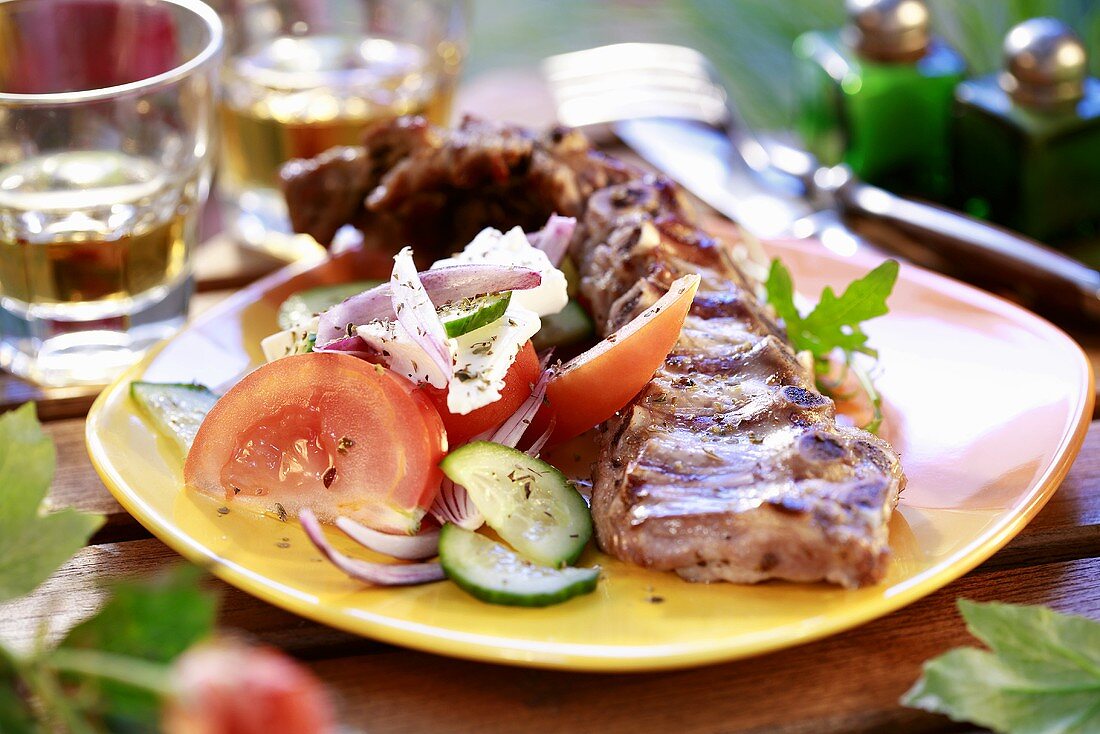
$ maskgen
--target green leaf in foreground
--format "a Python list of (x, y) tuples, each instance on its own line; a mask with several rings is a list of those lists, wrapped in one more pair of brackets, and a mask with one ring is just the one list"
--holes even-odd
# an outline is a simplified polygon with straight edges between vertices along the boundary
[(850, 355), (854, 352), (862, 352), (874, 356), (875, 352), (866, 346), (867, 336), (862, 329), (862, 322), (887, 314), (888, 308), (886, 302), (896, 283), (899, 267), (895, 260), (887, 260), (861, 278), (851, 282), (839, 298), (830, 286), (824, 289), (816, 307), (806, 317), (800, 314), (794, 302), (794, 289), (790, 273), (780, 260), (773, 260), (765, 287), (769, 302), (785, 322), (789, 338), (796, 351), (808, 350), (819, 360), (826, 359), (833, 350), (839, 349)]
[(1083, 734), (1100, 731), (1100, 624), (1081, 617), (1060, 614), (1044, 607), (959, 601), (959, 609), (971, 632), (989, 647), (990, 651), (973, 648), (955, 649), (925, 664), (923, 676), (902, 699), (903, 705), (948, 715), (956, 721), (966, 721), (1011, 734)]
[(18, 677), (14, 658), (0, 645), (0, 732), (7, 734), (32, 734), (35, 730), (35, 723), (26, 702), (19, 693)]
[(29, 404), (0, 416), (0, 603), (29, 593), (81, 548), (104, 521), (102, 516), (68, 509), (48, 514), (44, 511), (43, 502), (52, 480), (55, 464), (55, 451), (51, 440), (44, 435), (36, 418), (33, 404)]
[[(209, 636), (214, 629), (216, 602), (214, 595), (198, 586), (200, 571), (194, 567), (184, 566), (150, 580), (122, 583), (113, 588), (113, 595), (98, 614), (74, 628), (49, 659), (59, 670), (82, 673), (77, 676), (89, 697), (93, 692), (103, 715), (117, 722), (156, 722), (160, 700), (155, 691), (157, 678), (167, 675), (167, 665), (196, 642)], [(138, 677), (141, 687), (126, 684), (123, 676), (100, 676), (93, 672), (112, 670), (147, 672)]]

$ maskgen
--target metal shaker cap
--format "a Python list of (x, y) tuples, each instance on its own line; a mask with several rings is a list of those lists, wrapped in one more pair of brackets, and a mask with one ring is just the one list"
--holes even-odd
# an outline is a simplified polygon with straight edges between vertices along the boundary
[(930, 42), (930, 12), (923, 0), (846, 0), (848, 23), (844, 30), (844, 39), (860, 54), (870, 58), (889, 61), (909, 59), (922, 53)]
[(1012, 28), (1006, 37), (1003, 48), (1004, 68), (999, 79), (1000, 85), (1018, 103), (1028, 106), (1043, 107), (1075, 102), (1084, 96), (1084, 87), (1087, 76), (1087, 52), (1081, 40), (1065, 23), (1053, 18), (1042, 17), (1025, 21)]

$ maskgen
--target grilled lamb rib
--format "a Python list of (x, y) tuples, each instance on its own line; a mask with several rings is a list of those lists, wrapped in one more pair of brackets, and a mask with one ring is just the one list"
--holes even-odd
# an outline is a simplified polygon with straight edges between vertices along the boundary
[(363, 148), (348, 149), (284, 168), (284, 188), (296, 227), (327, 238), (345, 222), (441, 253), (440, 246), (461, 244), (483, 226), (537, 226), (551, 211), (583, 217), (571, 250), (582, 274), (581, 292), (605, 334), (648, 307), (681, 275), (698, 272), (703, 279), (678, 343), (647, 387), (605, 427), (594, 472), (592, 509), (599, 543), (606, 552), (642, 566), (674, 571), (692, 581), (825, 580), (853, 587), (881, 581), (889, 558), (887, 524), (904, 481), (897, 455), (886, 442), (861, 430), (837, 426), (833, 402), (816, 391), (812, 374), (796, 359), (783, 331), (754, 294), (760, 285), (735, 263), (730, 247), (699, 230), (675, 186), (591, 151), (580, 134), (558, 128), (539, 138), (521, 129), (468, 119), (455, 131), (444, 131), (407, 118), (369, 131)]
[(645, 390), (606, 427), (594, 473), (592, 511), (601, 548), (637, 565), (672, 571), (691, 581), (754, 582), (774, 578), (802, 581), (826, 580), (854, 588), (881, 580), (889, 557), (887, 524), (904, 480), (896, 454), (886, 442), (862, 430), (837, 426), (833, 402), (816, 391), (812, 374), (797, 360), (782, 331), (753, 294), (754, 283), (734, 263), (727, 248), (694, 227), (670, 184), (657, 179), (641, 179), (597, 191), (589, 200), (584, 222), (586, 237), (572, 249), (582, 274), (581, 289), (609, 332), (652, 304), (675, 278), (694, 271), (703, 279), (677, 344)]

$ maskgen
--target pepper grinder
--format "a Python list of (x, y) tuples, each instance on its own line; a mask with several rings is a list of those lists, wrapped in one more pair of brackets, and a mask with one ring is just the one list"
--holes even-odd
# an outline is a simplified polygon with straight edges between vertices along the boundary
[(1100, 80), (1087, 76), (1087, 52), (1079, 37), (1065, 24), (1053, 18), (1035, 18), (1016, 25), (1007, 35), (1004, 45), (1004, 69), (1000, 73), (969, 81), (958, 86), (954, 130), (956, 206), (975, 216), (987, 218), (1042, 241), (1068, 241), (1096, 234), (1100, 224)]
[(808, 149), (825, 165), (847, 164), (861, 179), (896, 192), (943, 200), (948, 190), (950, 123), (954, 88), (965, 76), (965, 60), (943, 40), (931, 34), (929, 9), (922, 0), (847, 0), (848, 22), (844, 28), (828, 32), (809, 32), (799, 37), (794, 44), (796, 93), (798, 98), (798, 128)]

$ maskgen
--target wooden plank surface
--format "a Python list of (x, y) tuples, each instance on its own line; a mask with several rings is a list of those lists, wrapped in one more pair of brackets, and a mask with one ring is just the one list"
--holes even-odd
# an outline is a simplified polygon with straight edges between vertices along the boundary
[[(943, 719), (900, 708), (896, 699), (917, 677), (921, 663), (953, 646), (971, 643), (953, 608), (955, 598), (1050, 604), (1058, 609), (1100, 618), (1100, 475), (1100, 425), (1095, 423), (1064, 485), (1038, 517), (1012, 544), (976, 571), (930, 597), (892, 615), (827, 640), (750, 660), (686, 671), (636, 675), (597, 675), (525, 670), (441, 658), (402, 650), (327, 628), (267, 605), (212, 578), (209, 583), (222, 597), (221, 624), (308, 660), (337, 693), (347, 722), (377, 731), (416, 732), (430, 727), (441, 732), (586, 730), (598, 724), (605, 733), (626, 732), (641, 726), (661, 731), (675, 723), (678, 731), (774, 732), (951, 732), (956, 726)], [(35, 594), (5, 608), (0, 618), (0, 637), (26, 645), (46, 618), (60, 631), (93, 611), (109, 581), (155, 572), (179, 560), (172, 551), (146, 533), (117, 505), (98, 480), (83, 450), (83, 421), (72, 419), (47, 423), (46, 429), (59, 448), (59, 470), (51, 494), (51, 503), (106, 513), (109, 521), (95, 544), (81, 552)], [(460, 716), (453, 702), (462, 701)], [(506, 711), (507, 727), (499, 722)]]
[(376, 732), (477, 732), (502, 730), (532, 732), (600, 731), (604, 734), (634, 734), (640, 731), (671, 732), (766, 732), (784, 734), (835, 732), (941, 732), (956, 729), (946, 719), (899, 707), (896, 702), (918, 677), (922, 662), (953, 646), (974, 644), (954, 611), (955, 598), (1050, 604), (1062, 610), (1100, 616), (1100, 559), (971, 575), (908, 608), (843, 635), (754, 659), (687, 671), (625, 675), (581, 675), (511, 668), (441, 659), (419, 653), (392, 651), (316, 662), (315, 669), (340, 692), (349, 721), (369, 723)]
[[(898, 707), (897, 699), (917, 678), (922, 662), (953, 646), (973, 644), (953, 608), (957, 598), (1043, 604), (1065, 611), (1100, 618), (1100, 559), (1089, 558), (1013, 569), (982, 569), (901, 611), (842, 635), (758, 658), (685, 671), (615, 675), (528, 670), (443, 658), (404, 650), (341, 633), (273, 608), (217, 581), (208, 582), (223, 598), (219, 623), (308, 660), (339, 697), (347, 723), (387, 732), (587, 731), (597, 726), (607, 734), (636, 730), (710, 732), (818, 732), (951, 731), (945, 720)], [(0, 623), (0, 636), (26, 647), (45, 621), (59, 631), (91, 613), (102, 598), (102, 586), (110, 581), (155, 572), (176, 561), (175, 554), (155, 539), (97, 545), (83, 550), (34, 595), (7, 607)]]
[[(953, 607), (957, 597), (1041, 604), (1100, 619), (1100, 443), (1100, 422), (1093, 425), (1081, 454), (1061, 489), (1033, 522), (1010, 545), (963, 579), (901, 611), (826, 640), (748, 660), (690, 670), (655, 674), (601, 675), (519, 669), (450, 659), (412, 652), (330, 629), (265, 604), (212, 578), (207, 583), (222, 596), (220, 625), (281, 648), (309, 663), (336, 694), (345, 724), (371, 732), (600, 731), (610, 734), (651, 731), (803, 734), (837, 732), (949, 732), (973, 728), (900, 707), (896, 701), (918, 676), (921, 663), (953, 646), (972, 643)], [(0, 412), (31, 399), (39, 401), (39, 413), (58, 449), (58, 469), (50, 494), (51, 505), (104, 513), (108, 521), (92, 542), (34, 594), (0, 608), (0, 638), (26, 646), (46, 621), (58, 632), (91, 613), (103, 597), (103, 586), (114, 580), (157, 572), (179, 559), (120, 508), (97, 478), (84, 449), (84, 415), (96, 391), (87, 389), (45, 390), (0, 374)], [(272, 270), (278, 263), (220, 238), (196, 251), (199, 290), (194, 310), (204, 310), (239, 287)], [(1080, 336), (1094, 364), (1100, 365), (1100, 336)]]
[[(917, 677), (921, 663), (953, 646), (971, 643), (952, 606), (957, 597), (1050, 604), (1060, 609), (1100, 617), (1100, 595), (1093, 580), (1100, 571), (1100, 422), (1096, 423), (1064, 485), (1040, 515), (1007, 547), (970, 575), (923, 601), (858, 629), (819, 642), (750, 660), (686, 671), (635, 675), (597, 675), (514, 669), (411, 652), (330, 629), (265, 604), (212, 578), (208, 583), (222, 595), (220, 625), (277, 646), (310, 663), (337, 695), (345, 723), (374, 731), (415, 732), (431, 728), (440, 732), (588, 730), (597, 726), (604, 732), (675, 729), (686, 732), (941, 732), (961, 730), (947, 719), (901, 708), (896, 699)], [(90, 545), (33, 595), (5, 607), (0, 615), (0, 637), (26, 646), (47, 619), (57, 633), (91, 613), (102, 598), (102, 587), (113, 580), (153, 573), (179, 560), (175, 554), (151, 536), (114, 501), (97, 477), (84, 450), (84, 404), (46, 395), (39, 410), (58, 449), (58, 469), (49, 502), (105, 514), (108, 521)], [(205, 289), (196, 296), (196, 309), (206, 309), (231, 292)]]

